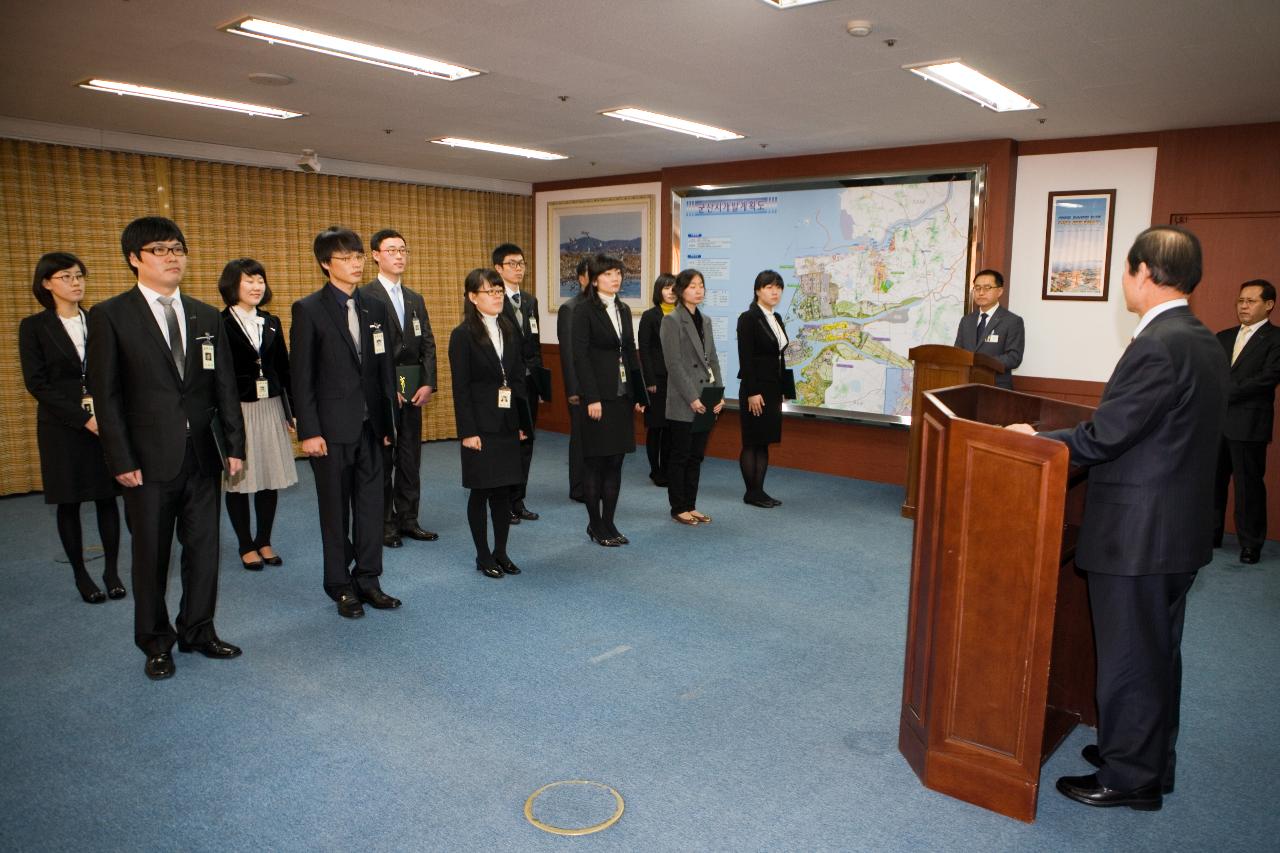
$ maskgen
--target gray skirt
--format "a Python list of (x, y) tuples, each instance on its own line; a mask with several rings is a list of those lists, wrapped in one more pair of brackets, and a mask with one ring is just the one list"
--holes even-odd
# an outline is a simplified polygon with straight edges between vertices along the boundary
[(263, 490), (287, 488), (298, 481), (290, 438), (284, 422), (284, 409), (279, 396), (241, 404), (246, 434), (246, 459), (241, 473), (233, 478), (224, 475), (224, 485), (227, 492), (250, 494)]

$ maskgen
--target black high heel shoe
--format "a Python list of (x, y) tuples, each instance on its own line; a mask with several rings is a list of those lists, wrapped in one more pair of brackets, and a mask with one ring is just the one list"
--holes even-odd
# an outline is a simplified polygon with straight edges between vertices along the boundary
[(76, 577), (75, 582), (78, 592), (82, 599), (85, 603), (94, 604), (102, 603), (106, 601), (107, 597), (87, 575), (83, 577)]
[(520, 568), (513, 563), (506, 555), (499, 556), (495, 555), (494, 560), (503, 573), (510, 575), (521, 574)]
[(503, 570), (494, 564), (490, 564), (486, 565), (481, 559), (477, 557), (476, 562), (476, 569), (486, 576), (492, 578), (499, 579), (503, 577)]
[(104, 575), (103, 582), (107, 589), (107, 597), (113, 600), (123, 599), (127, 593), (126, 589), (118, 576), (114, 575)]
[(592, 541), (599, 545), (606, 547), (617, 547), (625, 543), (614, 537), (598, 537), (589, 525), (587, 529), (587, 534)]

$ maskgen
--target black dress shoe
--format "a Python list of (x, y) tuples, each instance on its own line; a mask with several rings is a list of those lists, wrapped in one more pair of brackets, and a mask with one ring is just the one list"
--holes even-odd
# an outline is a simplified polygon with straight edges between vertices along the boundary
[(183, 653), (198, 652), (207, 658), (218, 659), (226, 659), (240, 656), (242, 652), (241, 648), (215, 638), (202, 643), (190, 644), (179, 641), (177, 645), (178, 651)]
[[(1096, 744), (1089, 744), (1082, 749), (1081, 755), (1084, 760), (1095, 768), (1103, 768), (1104, 762), (1101, 757), (1099, 749)], [(1168, 795), (1173, 793), (1175, 789), (1175, 783), (1170, 781), (1162, 784), (1160, 792), (1164, 795)]]
[(168, 652), (148, 657), (145, 664), (144, 670), (148, 678), (152, 680), (162, 680), (173, 676), (176, 670), (174, 663), (170, 654)]
[(512, 513), (513, 517), (517, 517), (521, 519), (530, 521), (537, 520), (540, 518), (539, 514), (529, 510), (523, 505), (520, 506), (513, 509)]
[(762, 498), (748, 498), (744, 497), (744, 503), (750, 505), (762, 508), (773, 508), (774, 505), (771, 500)]
[(777, 507), (782, 505), (782, 501), (775, 499), (771, 497), (766, 498), (772, 507)]
[(275, 567), (283, 565), (283, 559), (274, 553), (271, 557), (262, 556), (263, 561), (266, 565)]
[(415, 524), (411, 527), (401, 528), (399, 532), (401, 536), (411, 538), (418, 541), (436, 541), (439, 537), (437, 533), (426, 530)]
[(486, 564), (477, 557), (476, 564), (476, 569), (486, 576), (492, 578), (499, 579), (504, 576), (503, 570), (495, 564)]
[(339, 615), (345, 618), (358, 618), (364, 616), (364, 610), (358, 597), (350, 592), (343, 592), (340, 596), (336, 603)]
[(624, 535), (620, 533), (615, 531), (612, 537), (619, 545), (625, 545), (629, 544), (630, 540)]
[(85, 603), (96, 604), (105, 602), (107, 599), (107, 595), (95, 586), (92, 590), (87, 592), (83, 590), (79, 590), (80, 595)]
[(118, 577), (110, 577), (104, 576), (103, 581), (107, 587), (106, 596), (113, 600), (118, 600), (124, 598), (127, 592), (121, 581)]
[(1246, 564), (1257, 564), (1260, 560), (1260, 549), (1256, 548), (1245, 547), (1241, 549), (1240, 556), (1240, 562)]
[(520, 514), (513, 510), (510, 514), (510, 524), (517, 525), (521, 523), (521, 518)]
[(395, 548), (400, 548), (404, 544), (401, 538), (397, 533), (389, 532), (384, 534), (383, 541), (384, 547)]
[(1109, 807), (1126, 806), (1134, 810), (1147, 811), (1159, 811), (1162, 807), (1162, 796), (1159, 786), (1154, 784), (1131, 790), (1119, 790), (1106, 787), (1099, 782), (1096, 773), (1085, 776), (1073, 777), (1062, 777), (1057, 780), (1056, 786), (1059, 792), (1071, 799), (1084, 804), (1099, 807)]
[(359, 600), (377, 609), (384, 610), (395, 609), (401, 606), (402, 602), (398, 599), (387, 594), (379, 588), (375, 588), (371, 590), (360, 590), (358, 593)]
[(581, 503), (585, 503), (585, 497), (580, 494), (575, 494), (570, 493), (570, 499), (575, 502)]
[(494, 560), (503, 573), (510, 575), (521, 574), (520, 568), (513, 563), (507, 556), (495, 556)]
[(256, 560), (246, 561), (242, 555), (241, 559), (243, 568), (250, 571), (261, 571), (264, 567), (264, 561), (260, 559)]

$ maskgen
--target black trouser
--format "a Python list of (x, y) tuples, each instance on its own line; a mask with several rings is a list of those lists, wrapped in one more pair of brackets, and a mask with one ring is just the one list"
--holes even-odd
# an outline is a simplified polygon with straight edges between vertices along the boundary
[[(504, 487), (470, 490), (467, 507), (467, 517), (477, 556), (477, 562), (486, 567), (494, 565), (494, 557), (506, 557), (506, 547), (511, 520), (510, 487)], [(494, 528), (494, 546), (490, 550), (487, 533), (486, 504), (492, 517)]]
[(258, 535), (253, 537), (249, 506), (249, 493), (225, 492), (225, 501), (229, 518), (238, 541), (239, 554), (243, 555), (271, 545), (271, 537), (278, 500), (278, 491), (273, 489), (266, 489), (253, 493), (254, 512), (258, 523)]
[(1172, 785), (1174, 781), (1182, 673), (1180, 650), (1187, 594), (1197, 573), (1121, 576), (1087, 572), (1088, 588), (1097, 652), (1098, 747), (1105, 765), (1097, 772), (1100, 784), (1124, 791), (1155, 784)]
[(614, 525), (614, 517), (620, 492), (621, 476), (624, 454), (616, 454), (608, 456), (594, 456), (585, 458), (586, 473), (583, 482), (584, 500), (588, 512), (590, 529), (599, 537), (609, 537), (619, 535), (617, 529)]
[[(88, 575), (84, 560), (82, 530), (80, 518), (80, 503), (57, 504), (56, 520), (59, 537), (72, 568), (77, 587), (83, 593), (96, 587)], [(115, 497), (96, 500), (97, 525), (104, 552), (105, 563), (103, 574), (104, 582), (110, 584), (119, 582), (117, 571), (120, 534), (120, 516)]]
[(1215, 486), (1215, 542), (1220, 541), (1224, 531), (1229, 482), (1234, 479), (1234, 519), (1239, 543), (1242, 548), (1260, 549), (1265, 541), (1267, 526), (1266, 493), (1264, 481), (1267, 450), (1267, 442), (1224, 440), (1220, 443)]
[[(523, 508), (526, 494), (534, 446), (534, 435), (531, 431), (521, 443), (522, 477), (521, 482), (511, 487), (510, 492), (512, 509)], [(526, 383), (530, 390), (528, 403), (531, 425), (536, 428), (538, 405), (537, 393), (533, 390), (531, 377), (526, 376)]]
[(656, 428), (651, 427), (646, 430), (646, 449), (651, 479), (662, 479), (668, 476), (667, 470), (671, 454), (671, 432), (668, 426)]
[(671, 515), (675, 515), (695, 509), (700, 475), (700, 468), (711, 431), (694, 433), (691, 422), (668, 420), (668, 428), (671, 434), (671, 455), (668, 467), (668, 491)]
[(579, 404), (568, 404), (570, 427), (569, 454), (569, 471), (570, 497), (574, 500), (583, 500), (583, 481), (585, 465), (581, 443), (581, 429), (583, 413), (583, 405)]
[[(382, 450), (370, 424), (366, 419), (356, 442), (342, 443), (326, 440), (327, 456), (310, 457), (316, 485), (324, 565), (324, 590), (336, 601), (343, 592), (369, 591), (379, 588), (379, 577), (382, 572)], [(354, 558), (354, 570), (348, 570)]]
[(418, 517), (421, 485), (420, 476), (422, 409), (406, 401), (397, 414), (397, 441), (392, 445), (383, 448), (384, 532), (393, 533), (403, 529), (410, 529), (419, 525)]

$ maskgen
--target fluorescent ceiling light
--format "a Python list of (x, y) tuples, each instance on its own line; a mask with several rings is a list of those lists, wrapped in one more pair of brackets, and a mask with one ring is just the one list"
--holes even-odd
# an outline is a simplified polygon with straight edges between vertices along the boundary
[(565, 155), (540, 150), (454, 137), (444, 137), (428, 140), (432, 143), (446, 145), (452, 147), (459, 147), (542, 160), (557, 160), (568, 159)]
[(122, 95), (128, 95), (157, 100), (237, 112), (248, 115), (284, 119), (299, 117), (306, 114), (276, 108), (139, 85), (98, 79), (91, 79), (77, 84), (80, 88)]
[(478, 70), (379, 46), (256, 18), (247, 18), (221, 28), (226, 32), (291, 46), (388, 68), (450, 81), (476, 76), (485, 72)]
[(717, 141), (722, 141), (745, 138), (742, 134), (712, 126), (631, 107), (626, 107), (613, 110), (602, 111), (601, 114), (658, 128), (688, 134), (699, 138)]
[(906, 65), (902, 68), (936, 83), (997, 112), (1038, 109), (1040, 105), (1023, 96), (957, 60), (946, 60), (934, 62)]
[(806, 5), (821, 2), (826, 2), (826, 0), (761, 0), (773, 8), (783, 9)]

